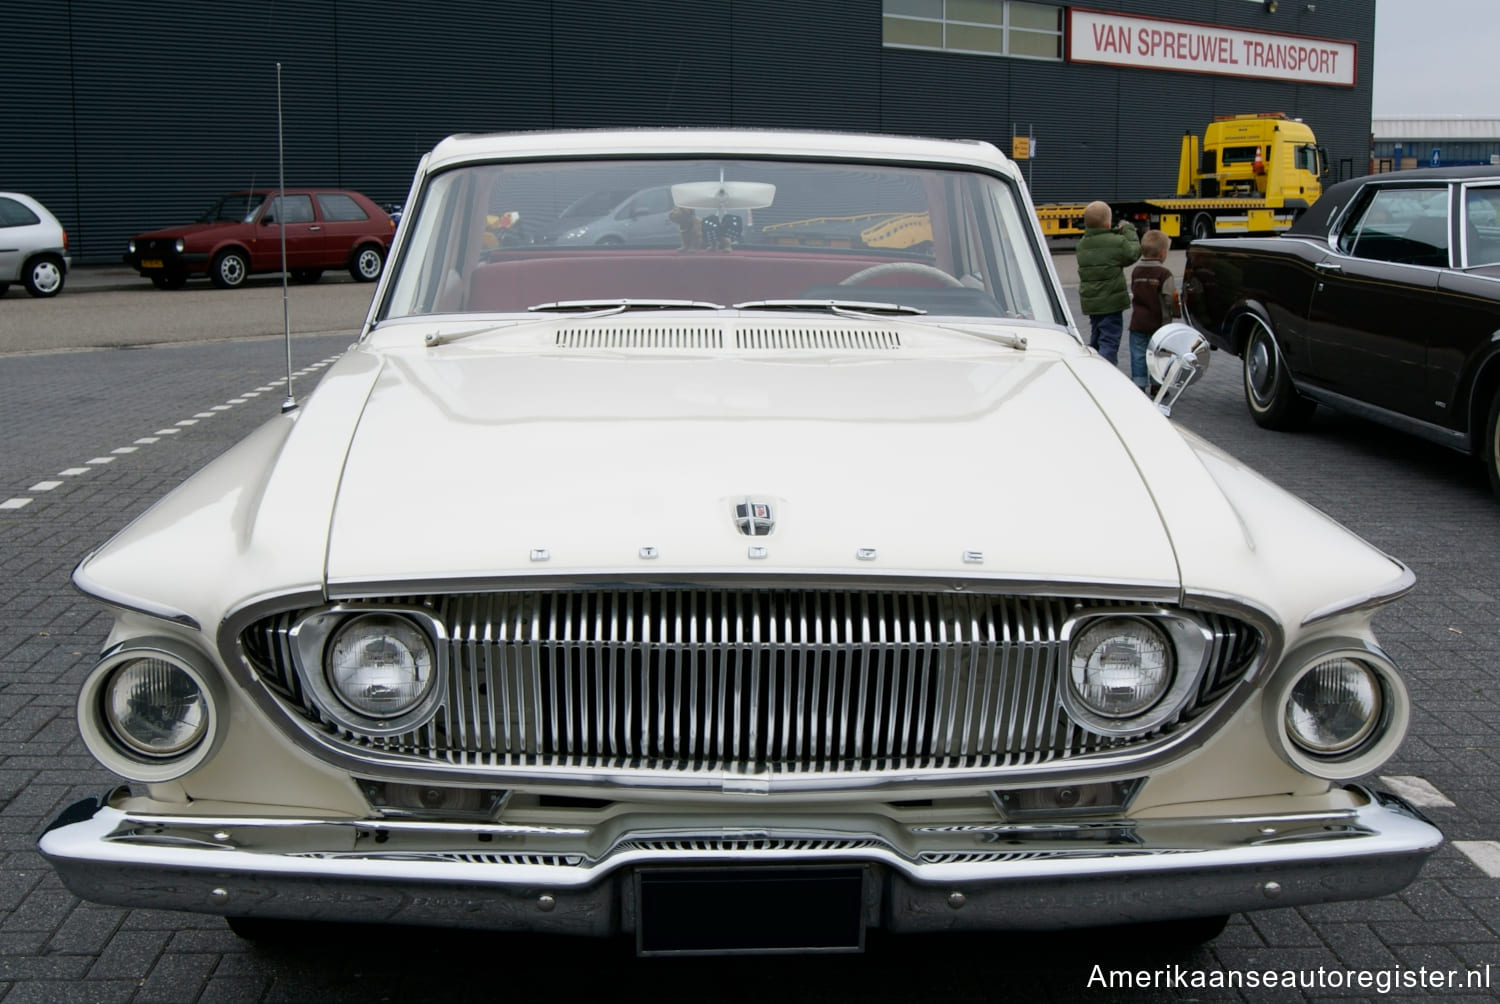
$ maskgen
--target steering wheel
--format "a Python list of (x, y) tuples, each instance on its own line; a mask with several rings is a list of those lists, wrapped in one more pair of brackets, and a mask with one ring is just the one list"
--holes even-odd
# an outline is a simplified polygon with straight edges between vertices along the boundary
[(936, 267), (919, 262), (907, 261), (896, 261), (874, 265), (858, 271), (840, 281), (837, 285), (856, 285), (874, 278), (890, 274), (918, 274), (939, 279), (944, 286), (966, 288), (960, 280)]

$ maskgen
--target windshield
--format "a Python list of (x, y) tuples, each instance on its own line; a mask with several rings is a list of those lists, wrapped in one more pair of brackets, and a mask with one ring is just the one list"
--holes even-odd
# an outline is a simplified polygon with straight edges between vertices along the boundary
[(380, 318), (433, 314), (513, 313), (560, 303), (617, 301), (692, 302), (703, 308), (759, 301), (828, 301), (892, 304), (935, 315), (1014, 318), (1066, 323), (1049, 285), (1017, 191), (1005, 179), (975, 171), (853, 163), (699, 158), (487, 164), (450, 169), (429, 179), (419, 198)]
[(215, 201), (196, 222), (252, 222), (255, 213), (263, 202), (267, 193), (261, 192), (232, 192)]

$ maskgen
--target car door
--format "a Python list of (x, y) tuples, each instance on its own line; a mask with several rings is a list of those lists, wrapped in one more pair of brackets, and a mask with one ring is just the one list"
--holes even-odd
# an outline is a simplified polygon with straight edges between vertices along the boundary
[(1449, 186), (1441, 184), (1367, 187), (1340, 225), (1333, 248), (1314, 264), (1317, 276), (1307, 317), (1308, 363), (1303, 375), (1309, 382), (1345, 397), (1427, 422), (1439, 417), (1427, 388), (1427, 355), (1434, 297), (1453, 245), (1449, 206)]
[(0, 283), (19, 281), (23, 256), (33, 249), (41, 221), (31, 209), (19, 201), (0, 195)]
[(284, 221), (282, 212), (283, 196), (277, 195), (268, 200), (256, 224), (256, 236), (250, 241), (251, 266), (253, 271), (279, 271), (281, 259), (281, 223), (285, 222), (286, 264), (288, 269), (296, 269), (317, 267), (322, 236), (315, 218), (311, 196), (304, 193), (287, 193), (284, 198), (286, 209)]
[(1490, 180), (1461, 187), (1459, 194), (1460, 266), (1443, 274), (1430, 316), (1428, 352), (1428, 391), (1434, 403), (1447, 417), (1443, 423), (1458, 431), (1468, 431), (1470, 398), (1479, 366), (1494, 354), (1500, 341), (1500, 183)]
[(318, 192), (315, 197), (318, 219), (315, 225), (320, 235), (317, 266), (325, 268), (341, 268), (347, 265), (354, 244), (359, 237), (374, 231), (368, 214), (353, 197), (343, 192)]

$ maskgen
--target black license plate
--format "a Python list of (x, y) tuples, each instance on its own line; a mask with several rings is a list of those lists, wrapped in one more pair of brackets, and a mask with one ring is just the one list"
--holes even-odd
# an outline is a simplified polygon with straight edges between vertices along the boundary
[(845, 867), (690, 869), (643, 869), (636, 874), (637, 950), (639, 955), (734, 954), (864, 951), (864, 868)]

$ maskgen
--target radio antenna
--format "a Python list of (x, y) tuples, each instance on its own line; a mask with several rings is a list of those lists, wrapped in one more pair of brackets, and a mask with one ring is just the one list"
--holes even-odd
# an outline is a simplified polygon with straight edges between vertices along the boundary
[(282, 110), (281, 64), (276, 62), (277, 88), (278, 160), (279, 179), (278, 184), (278, 204), (277, 221), (280, 233), (280, 246), (282, 273), (283, 313), (284, 337), (287, 369), (286, 384), (286, 396), (281, 407), (283, 414), (298, 408), (293, 389), (292, 351), (290, 327), (286, 240), (287, 203), (285, 193), (284, 162), (284, 148)]

